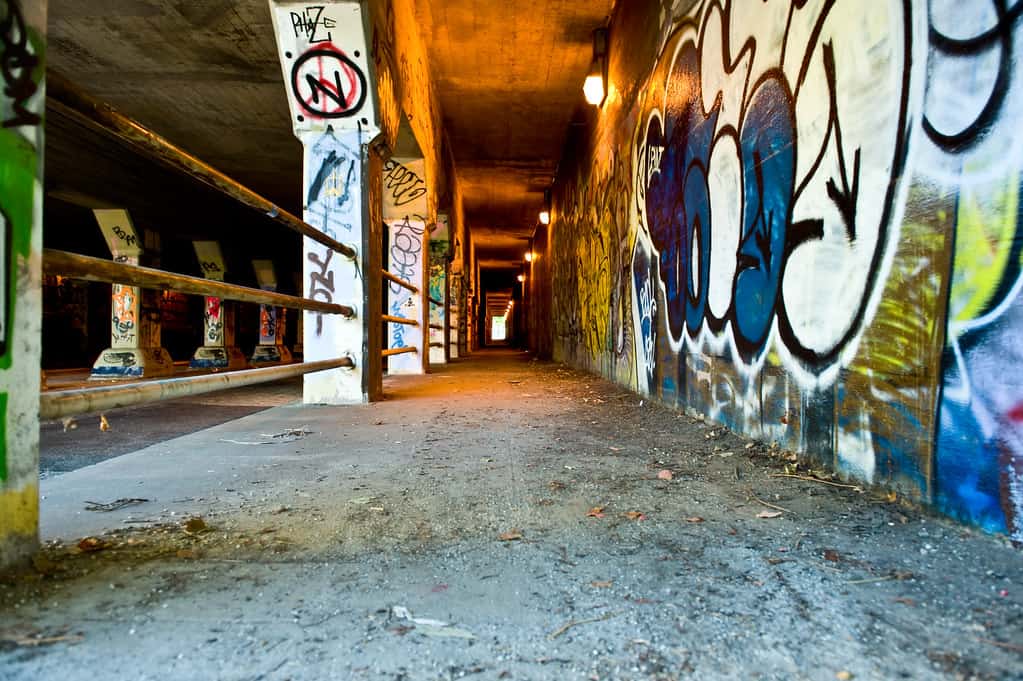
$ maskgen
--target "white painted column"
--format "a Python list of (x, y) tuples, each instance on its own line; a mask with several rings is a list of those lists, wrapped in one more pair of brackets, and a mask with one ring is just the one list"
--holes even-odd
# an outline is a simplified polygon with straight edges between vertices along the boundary
[(421, 374), (427, 371), (429, 359), (429, 249), (427, 185), (425, 179), (425, 160), (420, 159), (389, 159), (384, 167), (384, 190), (383, 209), (384, 221), (389, 233), (387, 259), (389, 272), (417, 288), (418, 294), (392, 282), (386, 282), (387, 314), (417, 321), (417, 326), (388, 322), (385, 346), (390, 349), (417, 348), (415, 353), (395, 355), (388, 358), (388, 374)]
[[(234, 303), (214, 296), (207, 296), (205, 300), (203, 345), (196, 350), (190, 362), (191, 368), (227, 369), (232, 370), (245, 368), (248, 364), (244, 355), (235, 343), (235, 317), (236, 307)], [(206, 278), (216, 281), (224, 281), (226, 276), (226, 267), (219, 244), (215, 241), (192, 241), (203, 274)]]
[(294, 133), (304, 147), (303, 219), (322, 233), (353, 248), (357, 254), (353, 260), (307, 237), (303, 238), (303, 295), (309, 299), (352, 306), (357, 314), (350, 320), (339, 315), (305, 312), (300, 324), (304, 362), (350, 356), (356, 366), (308, 374), (304, 378), (303, 402), (331, 404), (359, 403), (374, 398), (379, 389), (380, 356), (379, 331), (370, 328), (375, 322), (379, 328), (379, 313), (367, 305), (370, 288), (366, 276), (379, 277), (379, 246), (372, 248), (373, 237), (380, 239), (379, 229), (374, 230), (369, 218), (369, 142), (379, 133), (372, 61), (369, 57), (368, 22), (360, 2), (297, 3), (269, 0)]
[[(111, 284), (111, 346), (99, 354), (89, 377), (95, 380), (118, 378), (150, 378), (170, 375), (173, 371), (173, 362), (168, 352), (162, 348), (159, 305), (153, 292), (145, 292), (140, 287)], [(139, 234), (133, 225), (127, 210), (121, 209), (94, 209), (93, 212), (115, 261), (138, 266), (144, 251)]]

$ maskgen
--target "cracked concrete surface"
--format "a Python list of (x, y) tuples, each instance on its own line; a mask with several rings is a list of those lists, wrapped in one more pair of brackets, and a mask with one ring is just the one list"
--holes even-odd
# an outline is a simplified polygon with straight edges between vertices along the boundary
[[(593, 376), (506, 351), (480, 353), (426, 376), (387, 379), (387, 401), (353, 408), (280, 406), (42, 481), (44, 538), (51, 540), (31, 570), (0, 579), (0, 675), (5, 679), (690, 679), (1023, 679), (1023, 561), (1017, 548), (874, 493), (779, 475), (813, 476), (779, 451), (655, 405)], [(151, 500), (107, 513), (84, 512), (84, 501)]]

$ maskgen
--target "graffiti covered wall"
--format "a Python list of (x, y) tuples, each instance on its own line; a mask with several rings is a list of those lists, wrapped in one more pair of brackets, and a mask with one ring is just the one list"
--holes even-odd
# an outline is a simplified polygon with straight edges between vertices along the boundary
[(41, 322), (42, 175), (46, 2), (21, 3), (16, 0), (0, 0), (0, 52), (3, 56), (0, 95), (0, 567), (28, 555), (36, 546), (38, 515), (38, 410)]
[(680, 407), (692, 409), (747, 435), (782, 443), (849, 476), (898, 490), (958, 517), (1023, 539), (1023, 378), (1016, 371), (1023, 307), (1018, 299), (1023, 238), (1018, 235), (1021, 150), (1013, 132), (1023, 116), (1019, 92), (1022, 2), (800, 0), (661, 2), (619, 3), (610, 26), (610, 93), (593, 126), (570, 142), (558, 181), (548, 251), (553, 354)]

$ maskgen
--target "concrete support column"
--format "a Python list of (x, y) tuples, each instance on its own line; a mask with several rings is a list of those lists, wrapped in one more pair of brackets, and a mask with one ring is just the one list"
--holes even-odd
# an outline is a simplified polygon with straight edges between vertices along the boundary
[(429, 280), (429, 321), (430, 325), (429, 340), (429, 363), (434, 364), (445, 364), (448, 359), (447, 345), (449, 304), (447, 276), (449, 257), (449, 219), (447, 214), (439, 213), (437, 221), (429, 242), (429, 261), (430, 265)]
[[(228, 369), (232, 370), (245, 368), (248, 364), (244, 355), (235, 342), (235, 321), (236, 305), (230, 301), (225, 301), (217, 297), (207, 296), (205, 300), (203, 345), (196, 350), (190, 362), (192, 368)], [(226, 268), (219, 244), (215, 241), (192, 241), (203, 274), (206, 278), (216, 281), (224, 281), (226, 276)]]
[(450, 359), (457, 359), (459, 355), (459, 324), (461, 320), (460, 310), (461, 284), (460, 274), (449, 270), (448, 283), (448, 326), (446, 331), (448, 340), (448, 355)]
[(392, 158), (384, 165), (384, 198), (383, 205), (384, 221), (389, 233), (387, 261), (389, 273), (417, 287), (418, 294), (392, 282), (387, 283), (387, 314), (416, 321), (416, 326), (392, 322), (388, 324), (386, 346), (391, 349), (415, 348), (417, 352), (390, 356), (387, 365), (389, 374), (420, 374), (428, 371), (430, 334), (429, 275), (429, 230), (427, 191), (425, 179), (425, 163), (422, 158), (401, 160)]
[(0, 43), (4, 56), (4, 74), (8, 87), (0, 88), (0, 570), (28, 558), (37, 549), (39, 504), (38, 483), (39, 401), (42, 303), (41, 288), (42, 207), (43, 203), (42, 160), (44, 147), (45, 73), (44, 57), (47, 7), (46, 0), (0, 2)]
[[(259, 332), (259, 341), (253, 352), (250, 361), (253, 366), (265, 366), (292, 362), (291, 353), (284, 344), (285, 322), (286, 309), (268, 305), (260, 305)], [(272, 260), (252, 260), (259, 287), (265, 291), (277, 291), (277, 283)]]
[(303, 240), (303, 296), (314, 300), (349, 305), (357, 311), (354, 318), (305, 311), (300, 322), (302, 348), (305, 362), (351, 356), (355, 366), (305, 375), (303, 397), (305, 403), (343, 404), (363, 402), (378, 398), (382, 391), (380, 319), (380, 213), (373, 210), (372, 194), (379, 203), (379, 179), (375, 184), (378, 193), (371, 192), (374, 172), (379, 173), (380, 161), (369, 151), (369, 143), (379, 134), (374, 87), (376, 81), (367, 38), (369, 21), (360, 2), (329, 2), (311, 6), (271, 0), (272, 17), (295, 135), (304, 147), (303, 219), (324, 234), (353, 248), (357, 253), (353, 260), (306, 236)]
[[(159, 292), (114, 283), (111, 288), (111, 346), (100, 354), (93, 366), (90, 378), (102, 380), (114, 378), (150, 378), (170, 375), (173, 371), (172, 359), (161, 344)], [(125, 209), (95, 209), (93, 212), (115, 261), (135, 265), (139, 265), (144, 252), (142, 240)]]

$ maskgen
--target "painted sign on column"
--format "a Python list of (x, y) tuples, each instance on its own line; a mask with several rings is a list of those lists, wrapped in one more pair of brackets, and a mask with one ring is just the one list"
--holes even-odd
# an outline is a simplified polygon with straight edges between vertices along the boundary
[(0, 568), (30, 554), (36, 546), (38, 518), (38, 426), (41, 311), (42, 174), (45, 50), (46, 2), (21, 3), (13, 0), (0, 0), (0, 53), (2, 60), (0, 95)]
[(361, 129), (372, 137), (377, 133), (377, 109), (371, 71), (367, 52), (366, 27), (359, 2), (335, 2), (315, 4), (304, 2), (275, 2), (271, 0), (270, 5), (294, 131), (301, 138), (305, 133), (326, 131), (328, 125), (334, 129), (349, 128)]

